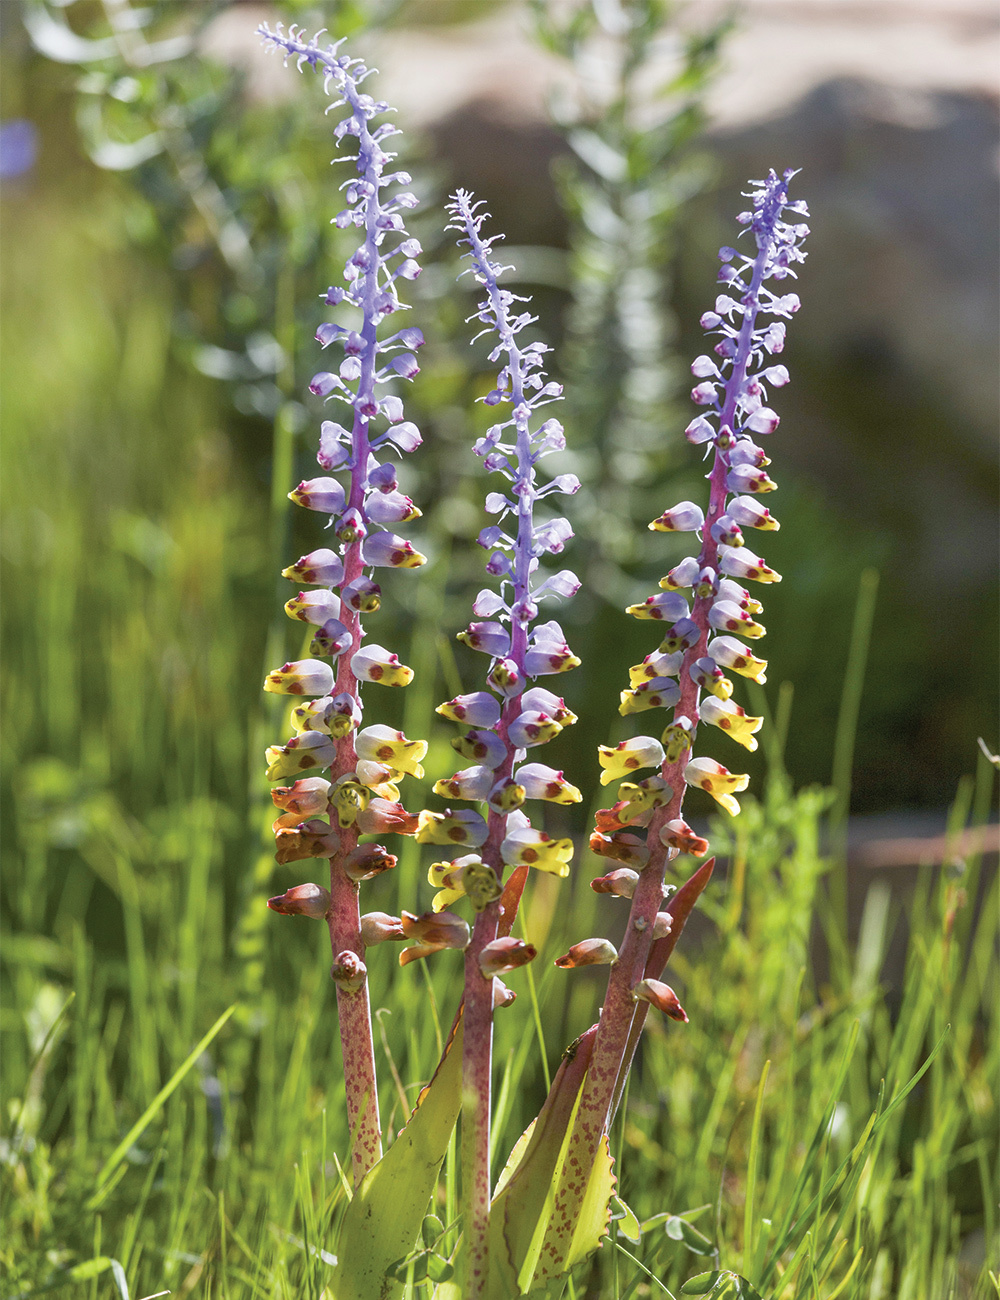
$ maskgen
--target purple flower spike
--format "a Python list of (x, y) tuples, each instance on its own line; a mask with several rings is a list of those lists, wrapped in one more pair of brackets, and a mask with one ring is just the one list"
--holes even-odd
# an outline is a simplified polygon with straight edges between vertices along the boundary
[[(693, 534), (692, 555), (675, 565), (660, 582), (661, 594), (630, 609), (637, 618), (676, 618), (656, 652), (630, 671), (632, 690), (622, 692), (622, 716), (659, 707), (673, 710), (659, 740), (644, 735), (601, 749), (602, 785), (622, 779), (613, 807), (598, 811), (591, 849), (637, 870), (618, 870), (591, 883), (597, 892), (625, 894), (633, 899), (625, 938), (614, 963), (563, 1167), (566, 1171), (589, 1171), (611, 1124), (649, 1003), (680, 1022), (687, 1019), (673, 991), (659, 979), (679, 931), (711, 873), (711, 860), (684, 884), (668, 905), (669, 925), (659, 922), (667, 862), (679, 853), (704, 856), (709, 844), (693, 833), (681, 816), (685, 787), (697, 786), (733, 816), (740, 811), (737, 796), (750, 779), (710, 757), (693, 757), (702, 722), (729, 734), (727, 740), (753, 750), (762, 719), (751, 717), (735, 702), (728, 670), (761, 682), (766, 663), (729, 632), (753, 640), (764, 635), (759, 602), (732, 579), (768, 583), (781, 578), (745, 545), (742, 527), (774, 529), (778, 523), (755, 497), (776, 487), (763, 468), (769, 461), (754, 440), (778, 428), (778, 417), (766, 404), (769, 389), (785, 385), (788, 371), (769, 360), (785, 346), (784, 318), (799, 310), (797, 295), (773, 293), (766, 281), (786, 281), (803, 258), (805, 204), (787, 199), (791, 170), (780, 177), (772, 171), (764, 181), (752, 182), (752, 209), (738, 218), (752, 247), (720, 250), (719, 295), (701, 322), (713, 341), (691, 368), (697, 383), (690, 396), (700, 411), (684, 430), (688, 440), (712, 457), (708, 506), (682, 501), (649, 524), (652, 531)], [(589, 1179), (566, 1172), (555, 1191), (553, 1219), (574, 1223)], [(650, 766), (659, 768), (654, 778), (635, 783), (632, 771)], [(692, 593), (689, 613), (679, 592)], [(645, 842), (633, 832), (645, 828)]]
[[(539, 763), (519, 766), (527, 748), (541, 745), (576, 720), (557, 697), (529, 686), (532, 677), (561, 672), (578, 665), (557, 623), (534, 626), (543, 601), (573, 596), (580, 583), (568, 569), (546, 575), (539, 562), (547, 554), (561, 554), (574, 532), (563, 517), (536, 518), (538, 504), (559, 493), (570, 495), (579, 490), (579, 479), (568, 473), (540, 481), (539, 464), (546, 453), (566, 447), (561, 424), (540, 411), (561, 396), (561, 386), (546, 381), (543, 366), (545, 346), (537, 342), (521, 343), (519, 335), (536, 320), (522, 305), (528, 302), (498, 283), (504, 268), (492, 258), (495, 239), (482, 237), (483, 213), (469, 193), (459, 190), (449, 205), (453, 228), (467, 251), (467, 269), (484, 292), (472, 317), (497, 338), (489, 359), (500, 364), (495, 387), (481, 400), (496, 412), (496, 421), (473, 447), (488, 472), (506, 480), (486, 497), (485, 509), (495, 519), (480, 532), (478, 542), (489, 553), (486, 569), (499, 588), (480, 591), (473, 608), (477, 618), (458, 638), (493, 660), (485, 679), (490, 691), (458, 698), (438, 710), (458, 722), (478, 722), (454, 746), (477, 765), (437, 784), (436, 794), (484, 802), (486, 821), (476, 872), (447, 873), (447, 905), (467, 894), (477, 918), (466, 953), (463, 1067), (463, 1172), (468, 1271), (466, 1296), (481, 1297), (489, 1272), (489, 1112), (494, 974), (513, 963), (496, 963), (491, 954), (510, 949), (509, 931), (523, 885), (524, 865), (565, 877), (574, 845), (533, 829), (521, 806), (529, 799), (571, 804), (583, 796), (560, 773)], [(502, 936), (499, 896), (507, 874), (521, 870), (520, 880), (506, 882), (514, 897), (505, 903)]]
[(343, 110), (333, 133), (353, 174), (342, 184), (343, 204), (333, 223), (356, 243), (346, 260), (341, 285), (332, 285), (323, 298), (338, 318), (321, 324), (314, 335), (325, 358), (308, 386), (316, 398), (340, 404), (341, 420), (322, 421), (317, 459), (326, 476), (305, 481), (288, 495), (300, 506), (330, 516), (327, 547), (310, 553), (284, 571), (287, 577), (318, 588), (301, 592), (285, 605), (289, 616), (315, 626), (309, 659), (287, 664), (268, 675), (265, 690), (321, 698), (292, 712), (299, 734), (267, 752), (271, 780), (329, 769), (329, 824), (277, 825), (279, 862), (320, 855), (330, 858), (329, 906), (322, 909), (330, 928), (344, 1064), (355, 1186), (382, 1154), (365, 956), (366, 943), (358, 903), (358, 883), (392, 866), (396, 859), (378, 845), (359, 845), (359, 835), (376, 832), (415, 833), (418, 821), (399, 804), (395, 781), (423, 773), (406, 755), (426, 747), (423, 741), (385, 740), (383, 727), (358, 729), (362, 719), (361, 682), (405, 687), (414, 674), (389, 650), (365, 640), (362, 619), (377, 612), (382, 596), (373, 568), (417, 568), (425, 557), (394, 530), (421, 514), (399, 485), (396, 467), (382, 452), (395, 456), (420, 447), (420, 431), (406, 420), (399, 390), (419, 372), (414, 351), (424, 343), (420, 330), (400, 327), (395, 315), (405, 308), (398, 287), (418, 275), (419, 243), (407, 235), (402, 215), (416, 204), (406, 173), (389, 168), (395, 156), (386, 145), (397, 129), (381, 119), (389, 108), (361, 89), (370, 70), (332, 45), (304, 39), (295, 27), (274, 32), (264, 25), (257, 29), (266, 46), (322, 74), (331, 109)]

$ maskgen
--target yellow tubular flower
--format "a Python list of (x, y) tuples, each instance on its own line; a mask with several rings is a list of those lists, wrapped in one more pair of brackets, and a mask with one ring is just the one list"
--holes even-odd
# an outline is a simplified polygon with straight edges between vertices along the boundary
[(720, 700), (708, 695), (700, 704), (700, 715), (703, 720), (727, 732), (740, 744), (751, 751), (757, 750), (757, 742), (753, 734), (759, 730), (763, 721), (763, 717), (755, 717), (747, 715), (745, 710), (729, 700)]
[(697, 758), (689, 761), (683, 774), (686, 784), (700, 788), (713, 797), (730, 815), (735, 816), (740, 812), (740, 806), (733, 794), (747, 789), (750, 777), (746, 774), (734, 774), (714, 760), (707, 758)]
[(665, 756), (662, 746), (653, 737), (640, 736), (619, 743), (616, 747), (599, 746), (599, 763), (604, 770), (601, 775), (601, 784), (606, 785), (645, 767), (659, 767)]

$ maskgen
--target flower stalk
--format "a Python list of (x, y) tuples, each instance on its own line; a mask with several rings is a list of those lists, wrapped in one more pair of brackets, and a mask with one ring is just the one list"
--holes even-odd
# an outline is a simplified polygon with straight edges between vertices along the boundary
[(536, 623), (542, 600), (573, 596), (580, 583), (569, 570), (551, 575), (538, 572), (542, 555), (561, 553), (572, 532), (565, 518), (537, 519), (536, 503), (553, 493), (574, 493), (580, 486), (574, 475), (560, 475), (542, 485), (537, 465), (548, 452), (566, 446), (560, 422), (538, 418), (539, 409), (562, 396), (560, 385), (544, 380), (542, 343), (521, 344), (517, 335), (535, 319), (515, 305), (526, 301), (499, 285), (504, 267), (493, 259), (493, 238), (482, 237), (483, 212), (468, 193), (459, 189), (450, 205), (451, 227), (468, 250), (469, 270), (484, 292), (474, 318), (498, 338), (490, 359), (502, 362), (495, 389), (482, 400), (509, 411), (474, 447), (489, 471), (507, 479), (509, 490), (489, 493), (485, 507), (498, 521), (480, 532), (479, 542), (489, 553), (487, 572), (499, 579), (499, 591), (481, 590), (473, 608), (478, 618), (458, 639), (490, 658), (485, 690), (447, 702), (437, 710), (461, 724), (475, 724), (454, 746), (475, 764), (436, 784), (434, 792), (448, 798), (486, 803), (485, 814), (424, 813), (418, 841), (461, 843), (478, 851), (431, 867), (429, 881), (440, 888), (435, 909), (467, 896), (477, 914), (465, 956), (462, 1118), (464, 1229), (468, 1300), (483, 1295), (489, 1281), (490, 1146), (493, 1013), (496, 977), (534, 958), (534, 947), (508, 935), (513, 915), (508, 911), (501, 927), (501, 895), (506, 871), (531, 866), (565, 877), (572, 852), (571, 840), (556, 840), (536, 829), (521, 808), (529, 798), (559, 803), (579, 802), (581, 795), (559, 772), (537, 762), (524, 763), (527, 753), (576, 721), (561, 699), (545, 689), (530, 687), (532, 678), (564, 672), (578, 665), (557, 622)]
[[(698, 382), (691, 397), (704, 411), (686, 429), (688, 439), (712, 456), (707, 514), (690, 501), (671, 508), (650, 525), (651, 530), (692, 532), (700, 536), (699, 552), (670, 571), (659, 585), (668, 594), (690, 591), (692, 598), (662, 602), (658, 596), (629, 610), (638, 617), (666, 617), (672, 621), (657, 652), (632, 670), (633, 690), (622, 694), (622, 714), (653, 706), (652, 699), (636, 702), (637, 683), (649, 682), (674, 713), (660, 740), (642, 736), (600, 753), (604, 782), (652, 766), (658, 768), (657, 793), (639, 801), (635, 786), (623, 782), (618, 803), (597, 815), (601, 852), (638, 869), (638, 878), (627, 882), (632, 904), (625, 937), (614, 963), (553, 1213), (556, 1223), (573, 1225), (602, 1136), (607, 1132), (650, 1004), (676, 1019), (686, 1019), (672, 991), (659, 978), (685, 918), (712, 869), (707, 862), (667, 905), (675, 920), (667, 934), (655, 938), (667, 864), (681, 852), (703, 857), (709, 846), (681, 818), (686, 786), (703, 788), (732, 816), (740, 810), (735, 796), (749, 781), (712, 759), (691, 757), (700, 721), (714, 724), (750, 750), (760, 722), (729, 701), (733, 690), (726, 669), (763, 681), (764, 663), (730, 632), (755, 639), (763, 635), (759, 602), (733, 580), (737, 577), (772, 583), (781, 577), (744, 547), (741, 526), (772, 530), (779, 525), (754, 497), (775, 487), (763, 469), (769, 462), (753, 437), (774, 432), (779, 418), (765, 404), (767, 384), (778, 388), (788, 381), (787, 369), (769, 360), (784, 348), (784, 320), (758, 325), (761, 315), (786, 318), (799, 309), (798, 296), (769, 291), (764, 282), (793, 276), (807, 228), (782, 214), (808, 215), (804, 202), (787, 200), (791, 171), (778, 178), (773, 172), (752, 191), (753, 208), (738, 218), (756, 240), (754, 255), (720, 249), (722, 291), (702, 327), (719, 337), (714, 358), (700, 356), (691, 367)], [(593, 883), (598, 892), (618, 892), (604, 876)], [(644, 843), (633, 831), (646, 828)]]
[[(323, 73), (325, 92), (334, 96), (330, 109), (346, 109), (334, 132), (337, 141), (355, 140), (357, 153), (340, 157), (356, 164), (354, 175), (342, 185), (348, 205), (333, 219), (340, 229), (357, 229), (360, 240), (344, 266), (343, 286), (331, 286), (323, 298), (339, 317), (318, 327), (317, 342), (343, 353), (336, 371), (319, 371), (308, 385), (314, 395), (346, 405), (349, 422), (323, 421), (316, 460), (327, 475), (301, 483), (289, 496), (300, 506), (327, 516), (334, 547), (314, 551), (283, 571), (288, 578), (314, 586), (286, 603), (288, 616), (315, 626), (310, 659), (275, 669), (264, 682), (267, 691), (315, 698), (292, 711), (295, 736), (268, 751), (269, 779), (328, 771), (329, 779), (310, 776), (274, 798), (286, 811), (275, 824), (279, 861), (321, 856), (329, 858), (328, 923), (336, 989), (355, 1186), (380, 1158), (382, 1149), (366, 958), (372, 926), (361, 926), (360, 882), (396, 864), (381, 845), (358, 844), (364, 833), (414, 833), (417, 822), (400, 806), (397, 782), (406, 774), (423, 775), (419, 764), (427, 745), (379, 725), (358, 730), (363, 714), (362, 681), (405, 686), (413, 674), (382, 646), (364, 642), (363, 616), (378, 611), (381, 593), (373, 574), (377, 567), (414, 568), (425, 560), (393, 527), (419, 517), (419, 512), (399, 490), (395, 466), (382, 453), (414, 450), (422, 441), (416, 427), (403, 420), (403, 402), (391, 389), (419, 372), (414, 353), (424, 342), (419, 329), (393, 329), (393, 317), (403, 306), (398, 287), (418, 274), (419, 244), (406, 234), (402, 213), (416, 204), (406, 173), (386, 170), (396, 155), (382, 146), (397, 130), (389, 123), (374, 124), (389, 108), (360, 89), (370, 72), (361, 61), (338, 53), (338, 45), (301, 40), (295, 28), (273, 32), (264, 24), (257, 30), (267, 47)], [(314, 816), (307, 821), (295, 821), (306, 805)]]

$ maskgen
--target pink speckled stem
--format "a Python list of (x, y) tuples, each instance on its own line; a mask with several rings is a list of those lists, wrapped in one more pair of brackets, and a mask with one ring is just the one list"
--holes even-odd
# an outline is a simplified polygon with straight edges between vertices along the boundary
[[(356, 1188), (382, 1155), (377, 1085), (367, 978), (359, 990), (350, 992), (337, 985), (337, 1000), (348, 1122), (352, 1140), (351, 1153), (353, 1181)], [(339, 861), (335, 859), (330, 862), (331, 902), (328, 918), (332, 951), (335, 959), (343, 951), (351, 951), (363, 960), (365, 951), (360, 932), (359, 886), (349, 879)]]

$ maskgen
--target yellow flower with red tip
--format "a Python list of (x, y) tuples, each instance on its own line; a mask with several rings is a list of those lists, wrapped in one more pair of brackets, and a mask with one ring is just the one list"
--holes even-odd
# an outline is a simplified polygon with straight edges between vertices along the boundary
[(629, 775), (645, 767), (659, 767), (665, 757), (662, 745), (656, 739), (646, 736), (640, 736), (621, 742), (615, 747), (599, 746), (599, 762), (603, 770), (601, 776), (601, 784), (606, 785), (615, 780)]
[(750, 716), (730, 699), (720, 700), (712, 696), (707, 696), (700, 704), (700, 715), (703, 720), (727, 732), (740, 744), (751, 751), (757, 750), (757, 742), (754, 735), (761, 727), (764, 718)]
[(382, 763), (397, 774), (394, 780), (405, 773), (420, 779), (425, 773), (420, 761), (426, 755), (428, 746), (425, 740), (409, 740), (402, 732), (383, 725), (373, 725), (359, 731), (355, 739), (355, 749), (359, 759)]
[(563, 877), (569, 874), (569, 862), (573, 855), (573, 841), (568, 838), (555, 840), (546, 833), (528, 826), (512, 830), (501, 844), (501, 856), (504, 863), (511, 866), (526, 864), (548, 873)]
[(732, 816), (739, 814), (740, 806), (733, 793), (747, 790), (750, 777), (746, 774), (735, 774), (714, 760), (707, 758), (698, 758), (688, 761), (684, 771), (684, 778), (687, 785), (696, 786), (709, 794)]

